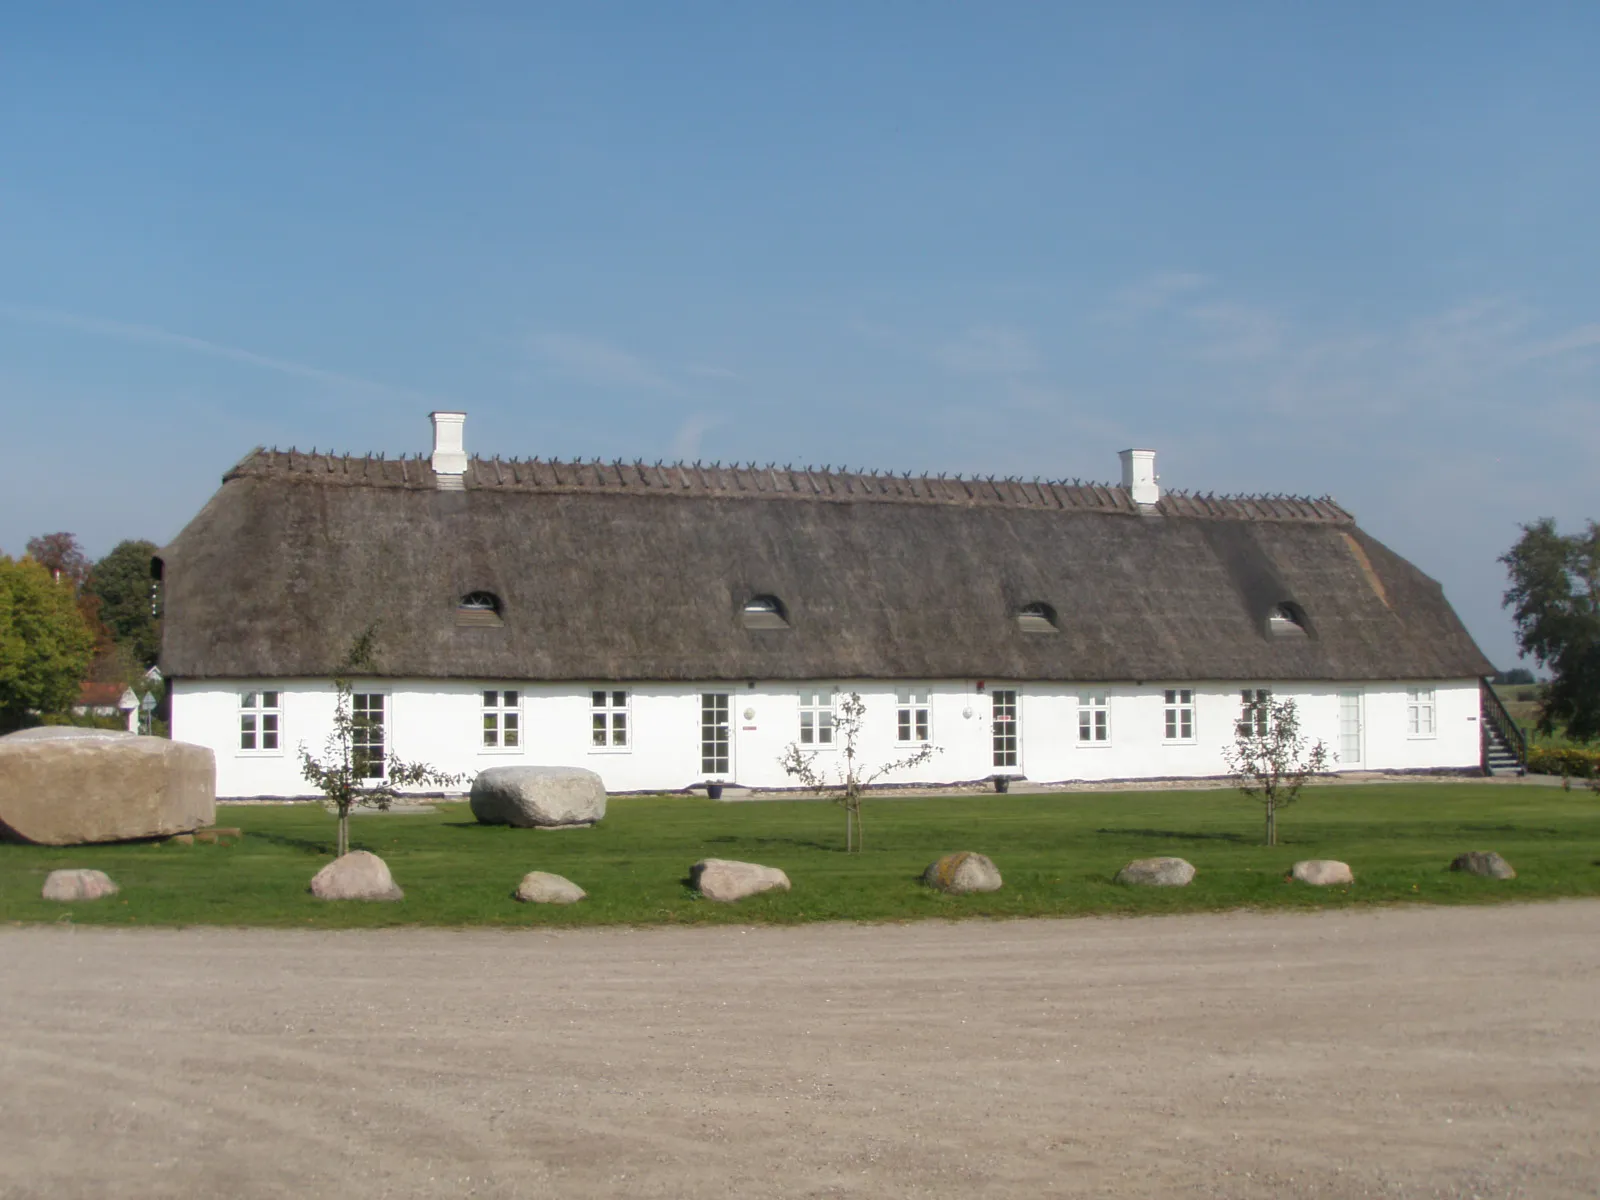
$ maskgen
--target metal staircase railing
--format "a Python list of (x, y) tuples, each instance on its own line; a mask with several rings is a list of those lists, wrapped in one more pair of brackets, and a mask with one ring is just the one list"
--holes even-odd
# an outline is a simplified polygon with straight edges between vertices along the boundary
[(1491, 733), (1497, 737), (1509, 753), (1515, 757), (1518, 774), (1526, 774), (1528, 751), (1526, 736), (1507, 711), (1488, 679), (1480, 679), (1481, 737), (1481, 765), (1486, 774), (1490, 772)]

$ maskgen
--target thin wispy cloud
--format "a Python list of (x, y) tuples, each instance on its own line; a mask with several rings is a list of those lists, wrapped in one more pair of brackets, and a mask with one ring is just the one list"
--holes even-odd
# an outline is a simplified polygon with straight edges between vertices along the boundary
[(674, 386), (662, 370), (636, 354), (605, 340), (585, 335), (554, 331), (539, 331), (528, 336), (527, 349), (532, 356), (552, 371), (576, 381), (597, 386), (659, 391), (675, 390)]
[(1024, 331), (1007, 327), (982, 326), (969, 328), (955, 339), (935, 351), (934, 358), (940, 364), (955, 371), (974, 374), (1019, 375), (1035, 372), (1041, 367), (1041, 357), (1031, 337)]
[(674, 435), (671, 445), (672, 456), (680, 460), (692, 460), (700, 457), (703, 438), (709, 431), (722, 423), (721, 418), (700, 411), (689, 415), (681, 424)]
[(53, 310), (13, 305), (0, 305), (0, 317), (13, 321), (70, 330), (131, 343), (176, 349), (340, 387), (426, 400), (425, 394), (373, 380), (153, 326), (112, 320)]
[(1115, 294), (1100, 314), (1101, 319), (1120, 323), (1131, 322), (1168, 309), (1180, 299), (1194, 294), (1206, 287), (1208, 281), (1205, 276), (1194, 272), (1168, 271), (1128, 284)]

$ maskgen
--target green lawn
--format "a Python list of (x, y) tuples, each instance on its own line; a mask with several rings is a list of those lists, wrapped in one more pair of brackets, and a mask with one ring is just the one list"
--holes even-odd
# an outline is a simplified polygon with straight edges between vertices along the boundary
[[(325, 903), (308, 895), (308, 879), (332, 855), (335, 821), (316, 806), (223, 808), (218, 823), (244, 829), (243, 841), (229, 846), (158, 843), (59, 849), (0, 844), (0, 919), (149, 925), (212, 924), (326, 928), (407, 925), (572, 926), (1125, 914), (1235, 908), (1320, 908), (1391, 902), (1463, 903), (1600, 894), (1600, 803), (1587, 791), (1463, 783), (1317, 787), (1279, 819), (1283, 847), (1262, 847), (1260, 809), (1226, 791), (987, 796), (924, 800), (870, 799), (865, 808), (866, 853), (845, 855), (843, 810), (818, 802), (721, 803), (682, 797), (613, 798), (605, 822), (591, 830), (549, 832), (478, 826), (462, 804), (445, 805), (435, 814), (353, 817), (353, 845), (383, 855), (407, 895), (400, 904)], [(746, 859), (784, 868), (795, 890), (726, 906), (700, 900), (685, 885), (689, 866), (703, 856)], [(1005, 888), (990, 896), (948, 897), (920, 887), (918, 875), (939, 854), (965, 848), (989, 854), (1003, 873)], [(47, 871), (65, 866), (100, 867), (123, 888), (115, 899), (70, 905), (43, 903), (38, 894)], [(1135, 889), (1110, 882), (1129, 858), (1180, 855), (1198, 867), (1197, 881), (1185, 889)], [(565, 874), (590, 892), (590, 899), (570, 908), (517, 904), (509, 895), (524, 872), (535, 869)], [(1351, 862), (1357, 881), (1351, 888), (1315, 889), (1283, 880), (1292, 861), (1312, 856)], [(1518, 869), (1517, 880), (1500, 883), (1453, 874), (1445, 868), (1456, 852), (1497, 849)]]

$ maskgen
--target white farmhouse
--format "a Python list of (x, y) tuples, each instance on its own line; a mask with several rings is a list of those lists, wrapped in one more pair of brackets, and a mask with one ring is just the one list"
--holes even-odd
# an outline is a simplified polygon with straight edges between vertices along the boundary
[(304, 796), (296, 748), (321, 749), (334, 708), (333, 671), (362, 630), (377, 625), (376, 674), (355, 682), (355, 706), (371, 720), (373, 744), (456, 773), (516, 762), (589, 766), (615, 791), (680, 789), (712, 783), (791, 787), (779, 761), (788, 744), (836, 755), (835, 706), (852, 690), (866, 702), (865, 757), (870, 763), (900, 758), (927, 741), (940, 748), (930, 762), (887, 782), (1110, 780), (1218, 776), (1245, 699), (1265, 693), (1298, 700), (1305, 731), (1328, 742), (1342, 770), (1479, 770), (1489, 736), (1480, 679), (1491, 668), (1432, 579), (1370, 537), (1332, 500), (1161, 494), (1150, 451), (1124, 451), (1121, 486), (740, 467), (469, 458), (462, 448), (463, 413), (434, 413), (434, 453), (401, 460), (256, 450), (228, 472), (219, 491), (158, 559), (173, 735), (215, 750), (219, 796)]

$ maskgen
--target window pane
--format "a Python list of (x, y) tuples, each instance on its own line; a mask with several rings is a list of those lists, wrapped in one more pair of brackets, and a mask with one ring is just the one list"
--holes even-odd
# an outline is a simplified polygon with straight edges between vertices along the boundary
[(898, 712), (898, 738), (902, 741), (911, 741), (911, 714), (909, 710), (903, 709)]
[(918, 710), (917, 714), (916, 733), (916, 737), (918, 741), (925, 741), (929, 740), (929, 726), (927, 710)]
[(254, 708), (257, 704), (257, 693), (246, 693), (241, 698), (241, 708)]
[(508, 725), (504, 732), (503, 743), (505, 747), (510, 748), (519, 746), (519, 731), (513, 726)]
[(626, 714), (622, 712), (613, 713), (612, 723), (613, 745), (622, 746), (627, 744)]
[(908, 704), (912, 702), (912, 693), (908, 691), (902, 690), (897, 692), (897, 702), (901, 704)]
[(602, 708), (606, 706), (606, 693), (603, 691), (594, 691), (592, 694), (592, 707), (598, 708)]
[(497, 706), (498, 702), (498, 692), (493, 690), (487, 690), (482, 693), (482, 700), (484, 708), (492, 708)]
[(598, 713), (593, 716), (592, 723), (592, 744), (604, 747), (607, 743), (607, 723), (606, 716), (602, 713)]
[(614, 691), (612, 694), (612, 706), (620, 708), (626, 706), (627, 700), (627, 695), (626, 691)]

